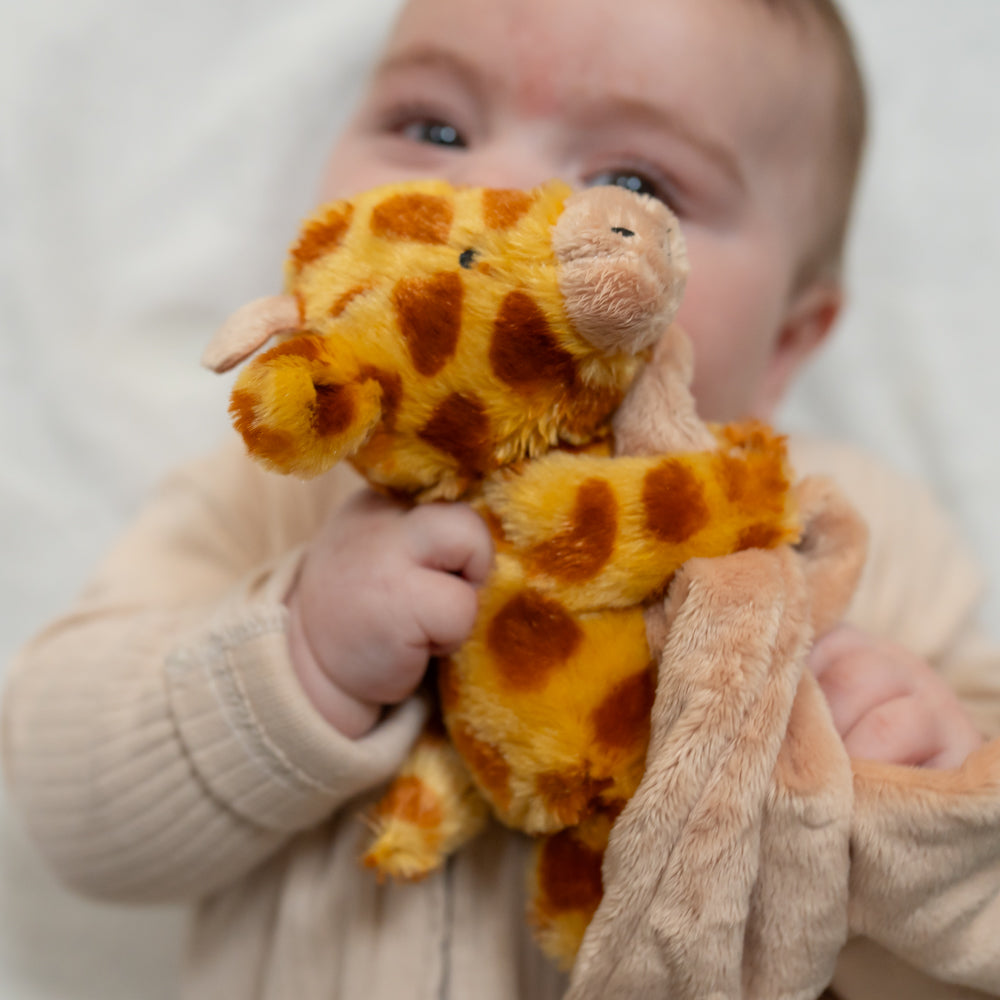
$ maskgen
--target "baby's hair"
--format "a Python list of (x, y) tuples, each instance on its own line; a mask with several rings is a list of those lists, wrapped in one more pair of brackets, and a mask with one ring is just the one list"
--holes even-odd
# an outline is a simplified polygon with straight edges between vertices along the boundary
[(800, 265), (796, 283), (800, 287), (819, 277), (840, 277), (854, 199), (866, 140), (868, 117), (866, 87), (852, 33), (835, 0), (761, 0), (773, 11), (800, 18), (805, 25), (816, 25), (831, 47), (838, 76), (838, 88), (834, 110), (832, 145), (829, 162), (825, 167), (817, 211), (822, 223)]

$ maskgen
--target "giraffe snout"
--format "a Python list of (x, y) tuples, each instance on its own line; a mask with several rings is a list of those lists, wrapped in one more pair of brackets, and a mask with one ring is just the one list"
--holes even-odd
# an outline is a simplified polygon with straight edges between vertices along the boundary
[(553, 246), (559, 265), (559, 282), (568, 313), (579, 335), (604, 353), (637, 353), (653, 344), (674, 319), (682, 297), (688, 272), (686, 249), (677, 219), (661, 201), (614, 186), (587, 189), (571, 196), (553, 232)]

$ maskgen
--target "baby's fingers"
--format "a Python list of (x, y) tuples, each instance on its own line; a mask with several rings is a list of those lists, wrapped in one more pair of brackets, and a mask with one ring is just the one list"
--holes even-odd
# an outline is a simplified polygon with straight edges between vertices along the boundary
[(927, 763), (941, 751), (942, 745), (940, 730), (932, 713), (925, 711), (921, 701), (908, 695), (884, 702), (863, 715), (843, 737), (844, 746), (851, 758), (882, 761), (919, 766)]
[(434, 503), (419, 507), (410, 512), (406, 519), (406, 531), (410, 555), (419, 565), (429, 569), (458, 574), (474, 585), (484, 582), (492, 564), (493, 554), (492, 539), (484, 521), (469, 507), (463, 504)]
[(843, 737), (863, 718), (879, 705), (910, 694), (913, 689), (912, 679), (892, 661), (887, 661), (873, 648), (861, 648), (827, 658), (830, 649), (821, 642), (817, 647), (810, 664), (816, 675), (831, 712), (836, 730)]
[(435, 570), (417, 570), (410, 577), (412, 612), (417, 624), (425, 637), (427, 650), (434, 655), (447, 654), (458, 648), (471, 632), (477, 612), (478, 602), (475, 588), (465, 579)]

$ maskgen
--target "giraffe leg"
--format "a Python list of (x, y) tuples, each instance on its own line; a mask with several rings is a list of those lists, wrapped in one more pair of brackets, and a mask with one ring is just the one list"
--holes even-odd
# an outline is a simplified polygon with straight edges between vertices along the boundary
[(486, 803), (478, 793), (464, 764), (452, 745), (437, 731), (427, 729), (421, 736), (376, 808), (372, 823), (375, 836), (363, 859), (365, 865), (376, 870), (379, 875), (405, 880), (419, 879), (437, 868), (445, 858), (482, 830), (487, 814)]
[(496, 476), (484, 486), (484, 498), (508, 543), (517, 552), (534, 587), (557, 598), (572, 611), (631, 607), (663, 593), (672, 575), (690, 558), (721, 556), (748, 548), (771, 548), (798, 540), (802, 525), (789, 495), (782, 438), (756, 426), (734, 429), (717, 449), (673, 455), (612, 457), (554, 451), (541, 456), (513, 475)]
[(243, 370), (234, 385), (230, 408), (236, 428), (243, 436), (249, 451), (267, 465), (283, 473), (314, 476), (357, 451), (383, 417), (383, 388), (375, 374), (361, 368), (349, 347), (336, 343), (329, 337), (301, 333), (262, 354)]
[(586, 930), (603, 896), (602, 863), (612, 820), (610, 816), (600, 813), (585, 820), (579, 825), (539, 839), (536, 845), (530, 879), (529, 917), (542, 950), (564, 970), (568, 970), (574, 961)]

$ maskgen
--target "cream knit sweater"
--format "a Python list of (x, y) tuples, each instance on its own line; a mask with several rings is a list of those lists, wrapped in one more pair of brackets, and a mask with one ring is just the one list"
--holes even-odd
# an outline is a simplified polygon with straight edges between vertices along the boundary
[[(301, 545), (328, 511), (360, 483), (344, 469), (308, 485), (261, 472), (234, 445), (171, 476), (111, 554), (75, 607), (22, 651), (4, 697), (3, 744), (6, 779), (36, 841), (62, 879), (86, 893), (122, 901), (189, 900), (196, 905), (184, 997), (217, 1000), (329, 1000), (333, 998), (449, 1000), (557, 1000), (566, 985), (538, 953), (523, 922), (525, 842), (495, 827), (453, 858), (445, 870), (413, 886), (380, 885), (356, 863), (365, 834), (363, 810), (402, 758), (422, 723), (422, 706), (414, 700), (397, 707), (369, 736), (352, 743), (321, 721), (297, 685), (287, 657), (283, 598), (296, 572)], [(1000, 654), (977, 631), (974, 614), (982, 583), (949, 524), (920, 489), (845, 448), (815, 441), (795, 441), (792, 456), (798, 473), (830, 473), (871, 522), (873, 551), (849, 618), (864, 629), (893, 638), (930, 659), (962, 695), (986, 735), (1000, 735)], [(948, 1000), (982, 995), (927, 979), (863, 940), (846, 947), (833, 986), (844, 1000)]]

